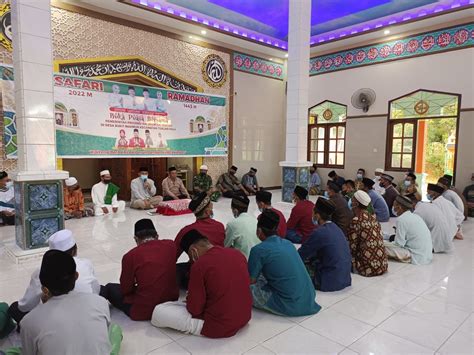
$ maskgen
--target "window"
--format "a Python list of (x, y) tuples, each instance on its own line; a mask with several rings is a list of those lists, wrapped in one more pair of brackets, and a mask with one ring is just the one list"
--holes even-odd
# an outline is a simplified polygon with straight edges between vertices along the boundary
[(345, 124), (347, 113), (347, 106), (329, 101), (325, 101), (309, 109), (308, 140), (308, 160), (316, 164), (321, 167), (332, 167), (343, 168), (345, 159), (345, 143), (346, 129)]
[(389, 102), (389, 106), (387, 150), (385, 169), (393, 171), (405, 171), (410, 169), (424, 176), (427, 182), (436, 182), (437, 178), (445, 173), (453, 174), (455, 170), (457, 123), (459, 115), (459, 109), (460, 95), (447, 93), (423, 90), (419, 90)]

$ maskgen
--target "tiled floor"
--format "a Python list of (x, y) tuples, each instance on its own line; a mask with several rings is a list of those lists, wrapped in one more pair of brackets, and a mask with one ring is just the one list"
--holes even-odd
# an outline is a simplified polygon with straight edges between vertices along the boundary
[[(124, 328), (123, 354), (271, 354), (275, 353), (290, 354), (465, 354), (474, 354), (474, 218), (464, 223), (465, 241), (455, 241), (455, 250), (451, 255), (436, 254), (432, 264), (427, 266), (414, 266), (390, 262), (388, 274), (381, 277), (369, 278), (353, 275), (353, 286), (343, 291), (331, 293), (317, 292), (317, 301), (324, 307), (320, 313), (311, 317), (287, 318), (279, 317), (254, 310), (251, 322), (233, 338), (216, 340), (184, 335), (174, 331), (157, 329), (146, 322), (134, 322), (112, 308), (112, 319)], [(94, 264), (100, 283), (117, 282), (120, 272), (120, 261), (123, 254), (135, 245), (132, 236), (134, 221), (147, 216), (145, 212), (127, 210), (125, 214), (114, 217), (107, 216), (67, 222), (66, 226), (74, 232), (78, 243), (80, 257), (89, 258)], [(19, 266), (14, 265), (4, 254), (4, 242), (13, 240), (13, 227), (2, 227), (0, 231), (0, 301), (13, 302), (22, 295), (29, 281), (30, 274), (41, 262), (36, 262)], [(152, 216), (162, 239), (173, 239), (179, 229), (193, 220), (192, 214), (178, 217)], [(224, 199), (215, 204), (215, 218), (225, 223), (232, 218), (229, 200)], [(0, 342), (0, 350), (19, 343), (19, 337), (14, 333), (6, 340)], [(288, 216), (291, 208), (289, 204), (278, 203), (274, 205)], [(251, 212), (256, 213), (256, 206), (252, 198)], [(280, 200), (279, 192), (274, 192), (274, 201)]]

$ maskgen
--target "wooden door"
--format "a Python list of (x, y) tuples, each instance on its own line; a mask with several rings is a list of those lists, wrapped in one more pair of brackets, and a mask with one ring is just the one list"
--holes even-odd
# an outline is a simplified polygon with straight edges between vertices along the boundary
[(167, 158), (131, 158), (131, 177), (130, 181), (138, 176), (139, 169), (142, 167), (147, 167), (149, 171), (149, 177), (154, 180), (157, 190), (157, 194), (162, 195), (162, 184), (163, 179), (167, 177)]

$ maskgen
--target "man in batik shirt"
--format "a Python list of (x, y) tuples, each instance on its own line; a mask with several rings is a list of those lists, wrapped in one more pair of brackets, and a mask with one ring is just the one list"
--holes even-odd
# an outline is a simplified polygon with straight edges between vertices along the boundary
[(355, 216), (352, 220), (347, 235), (352, 256), (352, 264), (353, 272), (357, 271), (360, 275), (368, 277), (381, 275), (387, 271), (388, 267), (387, 255), (385, 250), (381, 227), (374, 214), (370, 214), (368, 210), (371, 200), (370, 196), (365, 192), (361, 190), (354, 193), (352, 200), (352, 208)]

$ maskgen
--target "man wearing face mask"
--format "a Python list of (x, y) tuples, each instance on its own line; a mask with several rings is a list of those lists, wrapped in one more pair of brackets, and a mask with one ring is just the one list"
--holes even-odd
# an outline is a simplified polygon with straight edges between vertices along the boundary
[(111, 175), (109, 170), (104, 170), (100, 172), (101, 182), (97, 183), (92, 188), (91, 194), (94, 205), (94, 212), (95, 216), (101, 216), (105, 214), (123, 212), (125, 209), (125, 201), (118, 201), (117, 195), (120, 189), (120, 188), (111, 182), (112, 180)]
[(146, 210), (155, 208), (164, 199), (160, 196), (155, 196), (157, 190), (154, 181), (148, 177), (148, 167), (141, 167), (138, 173), (138, 177), (131, 181), (131, 200), (130, 207), (136, 209)]
[(439, 207), (447, 218), (455, 223), (458, 228), (455, 238), (458, 239), (464, 239), (461, 231), (461, 225), (464, 220), (464, 214), (459, 211), (454, 204), (449, 201), (443, 196), (444, 188), (436, 184), (428, 184), (427, 191), (427, 196), (428, 200)]
[(351, 285), (351, 255), (348, 242), (343, 232), (335, 223), (331, 222), (331, 217), (334, 213), (336, 209), (332, 202), (319, 197), (313, 211), (313, 222), (320, 226), (310, 234), (308, 239), (301, 247), (298, 252), (305, 265), (308, 272), (313, 281), (314, 287), (318, 290), (331, 292), (341, 290)]
[(0, 222), (6, 225), (15, 225), (15, 213), (14, 196), (14, 192), (13, 183), (6, 172), (2, 171), (0, 174)]
[(332, 221), (341, 228), (345, 235), (347, 235), (347, 230), (351, 221), (353, 217), (353, 212), (349, 209), (347, 201), (344, 198), (340, 193), (341, 187), (337, 184), (331, 181), (327, 182), (327, 188), (329, 200), (335, 205), (335, 209), (332, 215)]
[(234, 217), (235, 218), (226, 225), (226, 237), (224, 243), (224, 247), (231, 247), (241, 251), (248, 260), (249, 253), (252, 247), (260, 243), (260, 241), (257, 237), (256, 233), (257, 225), (257, 219), (248, 213), (248, 207), (250, 202), (248, 198), (243, 196), (237, 196), (232, 199), (231, 207)]
[(65, 219), (78, 218), (93, 216), (95, 211), (90, 207), (86, 207), (84, 201), (84, 197), (81, 189), (76, 178), (74, 177), (70, 177), (65, 180), (65, 186), (63, 191), (64, 199), (64, 215)]
[(185, 251), (193, 262), (190, 272), (189, 288), (185, 302), (169, 302), (156, 306), (151, 321), (154, 326), (162, 328), (171, 328), (189, 334), (205, 336), (211, 338), (225, 338), (233, 336), (248, 323), (251, 317), (252, 301), (248, 269), (246, 260), (242, 253), (234, 249), (215, 246), (203, 235), (196, 230), (189, 230), (180, 243), (180, 249)]
[(305, 316), (318, 313), (321, 308), (315, 301), (315, 289), (302, 261), (293, 245), (288, 241), (277, 236), (276, 232), (279, 216), (271, 210), (264, 210), (258, 222), (257, 235), (262, 242), (251, 249), (248, 266), (251, 282), (251, 289), (254, 307), (279, 315), (288, 316)]
[[(393, 205), (395, 199), (399, 194), (395, 187), (394, 187), (392, 183), (394, 179), (394, 177), (390, 175), (386, 174), (381, 174), (380, 186), (385, 189), (385, 193), (382, 196), (384, 199), (391, 213)], [(392, 218), (394, 216), (392, 212), (391, 214)]]
[[(271, 210), (276, 213), (279, 217), (279, 221), (277, 231), (277, 235), (281, 237), (281, 238), (285, 238), (287, 231), (287, 225), (285, 217), (282, 212), (274, 208), (271, 203), (272, 197), (272, 193), (264, 190), (259, 190), (256, 195), (256, 201), (258, 208), (261, 213), (265, 210)], [(261, 215), (257, 218), (260, 219)]]
[(196, 195), (202, 192), (210, 193), (211, 201), (216, 202), (222, 194), (214, 188), (213, 189), (213, 184), (212, 179), (210, 175), (208, 175), (208, 169), (207, 165), (201, 165), (200, 169), (200, 173), (194, 176), (193, 181), (193, 186), (194, 194)]
[(402, 186), (400, 194), (404, 196), (406, 196), (410, 194), (414, 194), (421, 198), (421, 196), (418, 192), (418, 188), (416, 181), (416, 176), (415, 174), (410, 172), (405, 176), (405, 180), (403, 182), (403, 186)]
[(122, 257), (122, 269), (120, 279), (120, 284), (110, 283), (105, 286), (101, 287), (100, 295), (107, 299), (112, 305), (126, 314), (133, 320), (150, 320), (155, 306), (165, 302), (177, 300), (179, 296), (179, 291), (176, 279), (176, 268), (175, 257), (176, 247), (174, 242), (170, 240), (160, 240), (153, 223), (150, 219), (142, 219), (135, 223), (134, 232), (134, 239), (137, 245)]
[(380, 182), (381, 176), (384, 172), (384, 169), (380, 168), (376, 168), (374, 172), (374, 176), (375, 175), (373, 180), (375, 184), (374, 185), (374, 190), (381, 195), (382, 195), (385, 193), (385, 189), (384, 188), (380, 186)]
[[(225, 228), (223, 224), (213, 218), (213, 205), (207, 193), (203, 192), (193, 197), (189, 204), (189, 208), (194, 214), (196, 218), (195, 222), (182, 228), (177, 235), (175, 239), (176, 249), (176, 256), (175, 260), (177, 261), (183, 252), (180, 246), (182, 240), (190, 230), (196, 230), (203, 235), (206, 236), (213, 245), (223, 247), (225, 238)], [(190, 262), (177, 263), (177, 277), (180, 287), (186, 290), (189, 278)]]
[(384, 241), (385, 246), (388, 257), (395, 260), (406, 263), (410, 263), (418, 265), (425, 265), (431, 263), (433, 246), (430, 231), (421, 217), (416, 214), (412, 213), (412, 203), (410, 199), (404, 196), (399, 195), (395, 199), (393, 207), (393, 214), (398, 217), (396, 221), (396, 232), (394, 242)]
[(313, 230), (316, 228), (312, 221), (312, 212), (314, 205), (311, 201), (307, 200), (308, 192), (306, 189), (300, 186), (296, 186), (293, 195), (293, 200), (295, 204), (291, 212), (289, 220), (288, 218), (286, 239), (296, 244), (304, 243)]
[(352, 258), (352, 265), (353, 271), (358, 273), (363, 276), (368, 277), (376, 276), (384, 274), (388, 268), (388, 262), (385, 250), (382, 231), (380, 224), (376, 219), (374, 214), (368, 213), (368, 208), (371, 202), (371, 197), (364, 191), (358, 190), (352, 198), (352, 209), (354, 213), (354, 217), (351, 222), (347, 236), (349, 242)]
[(361, 168), (359, 168), (356, 175), (355, 182), (355, 186), (356, 190), (360, 190), (362, 187), (362, 181), (364, 177), (365, 179), (365, 169)]

